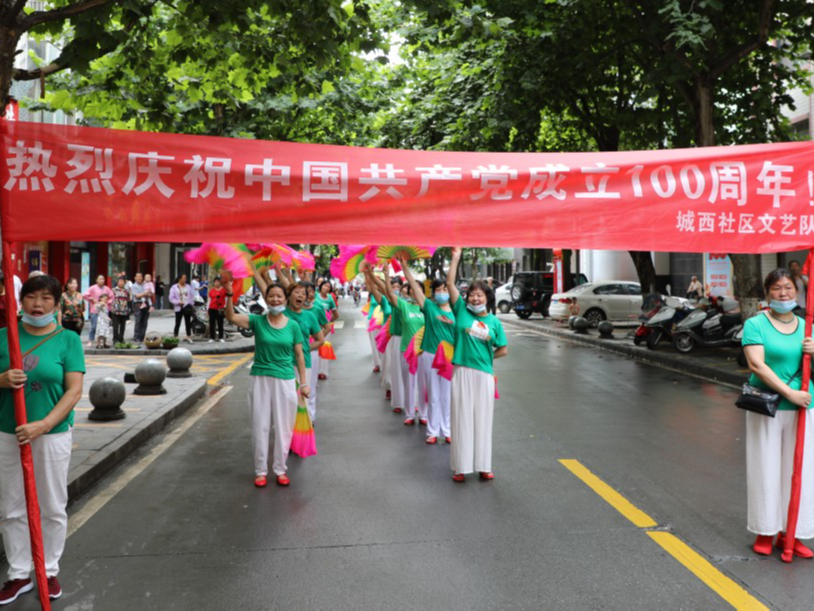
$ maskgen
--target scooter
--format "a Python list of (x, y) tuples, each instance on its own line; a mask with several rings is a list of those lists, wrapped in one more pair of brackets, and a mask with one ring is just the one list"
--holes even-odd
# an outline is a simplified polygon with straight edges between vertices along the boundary
[(736, 337), (743, 326), (740, 313), (723, 313), (732, 311), (725, 306), (725, 298), (719, 297), (716, 305), (706, 299), (698, 303), (702, 306), (692, 311), (685, 319), (677, 323), (673, 332), (673, 345), (677, 351), (684, 354), (689, 353), (698, 346), (709, 347), (731, 346), (737, 344)]
[(637, 328), (633, 336), (633, 343), (637, 346), (646, 341), (652, 330), (646, 323), (659, 312), (664, 305), (664, 301), (661, 295), (657, 294), (648, 294), (643, 299), (642, 308), (642, 313), (638, 318), (641, 324)]
[(663, 339), (667, 339), (672, 340), (672, 336), (673, 330), (678, 323), (686, 318), (694, 309), (690, 304), (683, 303), (675, 297), (667, 297), (663, 307), (644, 324), (650, 331), (647, 335), (646, 345), (648, 349), (655, 350)]
[[(235, 307), (235, 312), (247, 316), (251, 314), (260, 315), (266, 315), (268, 311), (267, 305), (259, 292), (252, 294), (244, 294), (240, 296)], [(250, 329), (239, 328), (237, 329), (241, 335), (246, 338), (250, 338), (254, 336), (254, 331)]]

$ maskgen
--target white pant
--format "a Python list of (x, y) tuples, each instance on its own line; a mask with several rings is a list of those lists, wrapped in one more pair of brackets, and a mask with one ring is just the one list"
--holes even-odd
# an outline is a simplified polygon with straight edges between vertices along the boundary
[(420, 355), (419, 368), (419, 375), (422, 371), (422, 368), (426, 366), (429, 370), (427, 379), (429, 400), (427, 436), (432, 437), (444, 436), (450, 438), (450, 404), (451, 382), (438, 374), (435, 370), (430, 367), (436, 355), (425, 352)]
[(318, 375), (320, 371), (320, 364), (321, 358), (315, 350), (311, 352), (312, 365), (309, 370), (309, 380), (310, 392), (307, 401), (308, 412), (312, 422), (315, 421), (317, 394)]
[(417, 385), (417, 405), (420, 419), (428, 419), (429, 403), (429, 392), (430, 376), (435, 375), (435, 371), (431, 367), (434, 356), (423, 351), (418, 357), (418, 368), (416, 373)]
[(391, 390), (390, 367), (390, 361), (388, 347), (389, 349), (389, 341), (384, 353), (380, 353), (381, 363), (381, 386), (387, 390)]
[(493, 416), (494, 408), (494, 377), (490, 374), (466, 367), (455, 366), (451, 384), (451, 466), (454, 473), (459, 474), (477, 472), (491, 472)]
[(390, 378), (391, 400), (391, 406), (394, 408), (405, 408), (404, 386), (401, 363), (402, 358), (399, 347), (401, 337), (393, 336), (387, 344), (387, 359)]
[(368, 336), (371, 346), (372, 355), (374, 367), (381, 367), (381, 363), (380, 354), (377, 347), (375, 338), (376, 332), (368, 332)]
[(404, 357), (404, 352), (399, 351), (398, 357), (402, 375), (402, 382), (404, 389), (404, 397), (406, 418), (414, 418), (416, 414), (416, 400), (417, 378), (416, 374), (411, 374), (409, 370), (409, 364)]
[(327, 359), (323, 359), (320, 357), (320, 361), (319, 372), (327, 378), (330, 372), (330, 363), (331, 361)]
[[(37, 492), (41, 515), (46, 574), (50, 577), (59, 574), (59, 561), (63, 553), (67, 534), (68, 519), (66, 509), (68, 499), (67, 482), (72, 446), (72, 431), (40, 436), (31, 443)], [(3, 518), (0, 525), (6, 556), (9, 563), (9, 579), (28, 579), (32, 568), (32, 559), (19, 446), (15, 435), (0, 432), (0, 514)]]
[(272, 470), (275, 475), (281, 475), (287, 472), (286, 461), (289, 451), (296, 418), (297, 400), (295, 380), (284, 380), (268, 376), (251, 376), (252, 380), (249, 395), (250, 416), (255, 469), (256, 475), (266, 475), (268, 471), (268, 457), (270, 432), (273, 419), (274, 437)]
[[(791, 411), (778, 411), (775, 419), (750, 412), (746, 412), (746, 455), (748, 502), (747, 527), (750, 532), (761, 535), (773, 535), (786, 530), (787, 515), (790, 496), (794, 453), (796, 441), (797, 410)], [(803, 472), (799, 515), (796, 536), (800, 539), (814, 538), (814, 458), (814, 429), (811, 412), (806, 412), (805, 448), (803, 458)]]

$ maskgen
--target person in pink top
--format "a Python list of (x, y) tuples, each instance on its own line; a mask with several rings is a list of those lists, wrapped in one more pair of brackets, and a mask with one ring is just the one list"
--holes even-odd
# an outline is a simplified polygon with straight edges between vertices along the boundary
[(97, 276), (96, 283), (89, 288), (83, 295), (84, 299), (89, 302), (90, 321), (91, 323), (89, 335), (88, 347), (92, 346), (95, 339), (98, 316), (96, 306), (100, 299), (101, 295), (107, 295), (110, 302), (113, 298), (113, 292), (105, 283), (105, 276), (101, 274)]

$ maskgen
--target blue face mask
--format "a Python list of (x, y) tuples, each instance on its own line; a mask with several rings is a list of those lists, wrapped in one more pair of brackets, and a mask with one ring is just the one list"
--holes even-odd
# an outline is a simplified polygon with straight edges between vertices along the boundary
[(475, 305), (471, 304), (467, 304), (467, 309), (476, 314), (478, 314), (482, 313), (486, 311), (486, 306), (485, 304)]
[(34, 327), (41, 328), (45, 327), (56, 321), (53, 313), (46, 314), (39, 316), (30, 315), (26, 313), (22, 313), (22, 320), (24, 323)]
[(781, 314), (788, 313), (792, 311), (798, 307), (798, 303), (794, 300), (788, 301), (770, 300), (770, 308), (776, 312)]
[(269, 306), (269, 312), (273, 315), (277, 315), (281, 314), (285, 311), (286, 307), (286, 306), (282, 305), (280, 306)]
[(434, 297), (435, 301), (439, 304), (443, 304), (448, 303), (450, 299), (450, 295), (447, 293), (436, 293)]

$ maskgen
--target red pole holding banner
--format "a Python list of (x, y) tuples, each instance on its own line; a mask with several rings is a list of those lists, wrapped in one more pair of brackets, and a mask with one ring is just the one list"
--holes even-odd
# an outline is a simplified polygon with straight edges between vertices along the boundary
[[(799, 408), (797, 414), (797, 427), (790, 498), (788, 511), (786, 533), (782, 555), (782, 560), (788, 563), (792, 562), (800, 504), (806, 424), (808, 416), (806, 408)], [(809, 281), (807, 289), (805, 326), (805, 337), (812, 337), (812, 321), (814, 317), (814, 283)], [(801, 390), (808, 391), (810, 383), (811, 363), (811, 355), (803, 354)], [(814, 249), (810, 249), (804, 268), (803, 273), (811, 278), (811, 271), (814, 266)]]
[[(37, 495), (31, 445), (27, 444), (20, 447), (21, 461), (23, 472), (25, 496), (29, 526), (31, 549), (39, 595), (42, 609), (47, 611), (51, 610), (44, 557), (40, 511)], [(6, 308), (8, 320), (7, 335), (11, 369), (22, 369), (22, 356), (19, 341), (19, 333), (16, 319), (17, 305), (14, 287), (14, 271), (11, 260), (11, 244), (3, 239), (2, 249), (3, 255), (2, 265), (6, 298)], [(24, 389), (13, 390), (15, 422), (19, 426), (27, 423)], [(3, 195), (3, 186), (8, 176), (6, 163), (0, 162), (0, 214), (5, 225), (6, 219), (6, 199)], [(0, 138), (2, 142), (3, 161), (5, 160), (5, 122), (0, 120)]]

